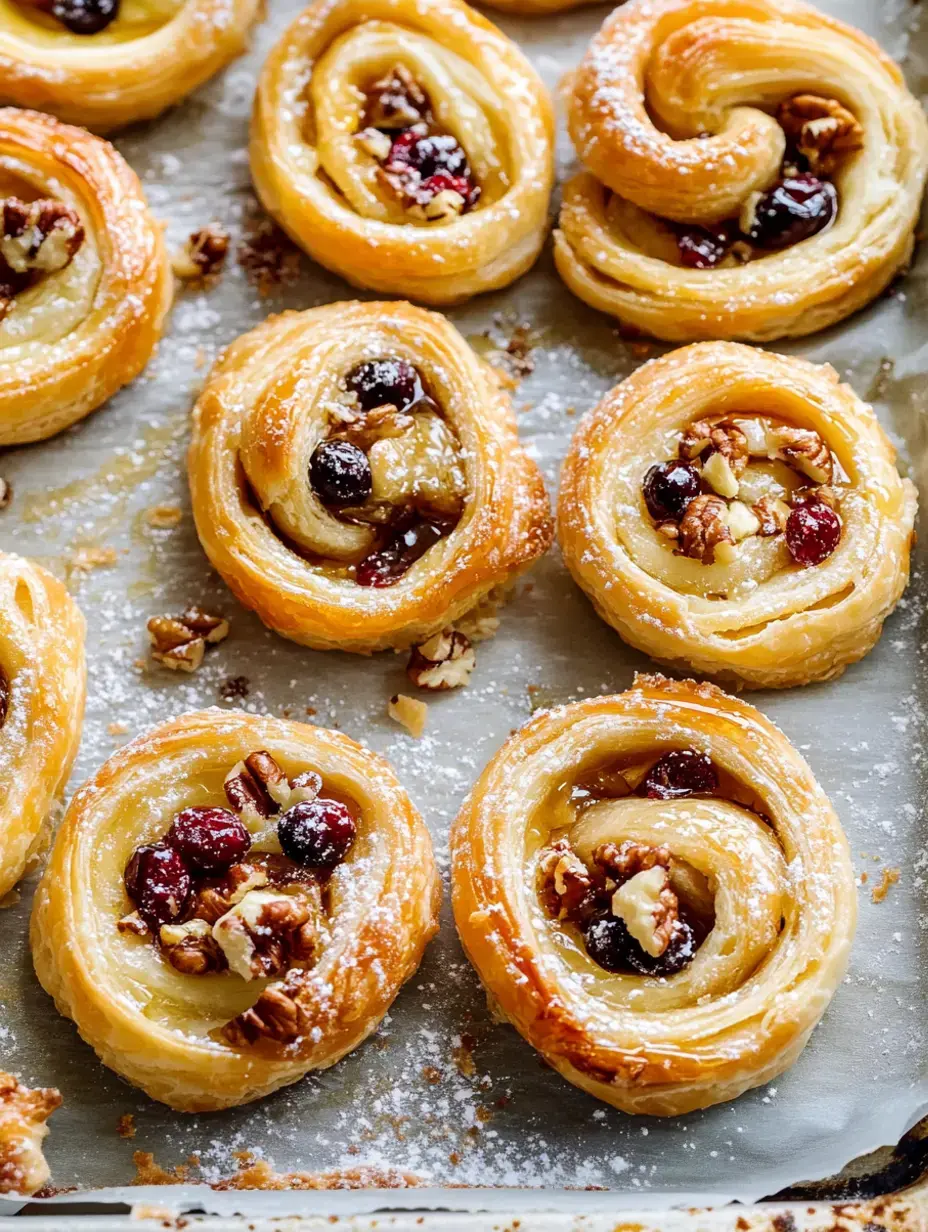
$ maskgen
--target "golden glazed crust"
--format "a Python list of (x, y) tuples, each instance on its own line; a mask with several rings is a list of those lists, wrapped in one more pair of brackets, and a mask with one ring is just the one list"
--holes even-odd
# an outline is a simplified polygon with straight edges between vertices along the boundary
[(86, 236), (70, 263), (16, 296), (8, 315), (0, 323), (0, 446), (44, 440), (87, 415), (140, 373), (152, 355), (171, 301), (172, 279), (161, 230), (149, 211), (137, 177), (110, 143), (36, 112), (0, 108), (0, 180), (3, 192), (26, 199), (54, 198), (79, 215)]
[[(538, 469), (519, 446), (512, 409), (494, 374), (443, 316), (402, 303), (345, 303), (273, 317), (234, 343), (214, 370), (196, 406), (188, 466), (197, 531), (210, 560), (239, 599), (278, 633), (315, 648), (367, 652), (416, 644), (468, 612), (547, 550), (553, 534), (547, 495)], [(328, 428), (327, 408), (339, 394), (344, 376), (360, 362), (386, 355), (408, 360), (420, 373), (462, 446), (466, 493), (460, 522), (393, 585), (383, 588), (360, 586), (338, 569), (338, 558), (312, 564), (284, 541), (275, 525), (286, 525), (293, 536), (305, 531), (340, 552), (349, 530), (318, 501), (307, 480), (308, 459)]]
[[(756, 687), (788, 687), (836, 676), (871, 650), (907, 583), (917, 497), (913, 483), (897, 474), (894, 451), (873, 413), (830, 368), (732, 343), (699, 343), (647, 364), (609, 393), (580, 424), (563, 467), (558, 512), (559, 539), (566, 564), (599, 613), (627, 642), (662, 662)], [(848, 476), (839, 507), (843, 528), (837, 549), (820, 565), (801, 568), (780, 548), (783, 559), (769, 562), (763, 540), (740, 546), (734, 564), (706, 564), (674, 554), (674, 544), (661, 537), (644, 504), (640, 485), (651, 465), (673, 456), (682, 430), (699, 418), (750, 411), (818, 432)]]
[[(265, 62), (256, 97), (250, 145), (252, 174), (264, 206), (308, 254), (355, 285), (439, 306), (457, 303), (481, 292), (506, 286), (532, 266), (544, 239), (553, 174), (553, 118), (549, 96), (533, 68), (509, 39), (461, 0), (432, 0), (426, 5), (407, 0), (317, 0), (291, 26)], [(459, 139), (483, 193), (471, 211), (439, 221), (411, 218), (378, 187), (376, 163), (359, 148), (354, 135), (364, 128), (364, 89), (397, 64), (408, 70), (426, 90), (442, 130)]]
[(0, 724), (0, 899), (16, 884), (46, 836), (45, 827), (55, 802), (66, 785), (80, 741), (85, 699), (84, 618), (64, 586), (46, 571), (20, 557), (0, 553), (0, 717), (6, 713)]
[[(404, 981), (413, 974), (436, 927), (440, 886), (427, 830), (388, 763), (340, 733), (276, 719), (215, 710), (184, 715), (123, 747), (76, 793), (66, 814), (36, 898), (30, 935), (39, 981), (105, 1063), (153, 1097), (181, 1111), (201, 1111), (239, 1105), (300, 1079), (308, 1071), (328, 1067), (359, 1045), (380, 1023)], [(222, 779), (236, 763), (256, 749), (268, 750), (290, 776), (310, 766), (357, 802), (361, 813), (357, 838), (330, 880), (331, 932), (296, 994), (304, 1028), (291, 1044), (265, 1039), (236, 1048), (220, 1029), (254, 1003), (267, 980), (245, 981), (232, 974), (184, 975), (168, 964), (149, 941), (120, 932), (115, 925), (130, 907), (123, 888), (123, 869), (135, 846), (160, 838), (179, 809), (201, 803), (223, 804)]]
[[(728, 1100), (783, 1073), (797, 1058), (844, 975), (855, 925), (856, 899), (848, 848), (837, 818), (806, 764), (781, 733), (755, 709), (711, 686), (646, 675), (623, 695), (597, 698), (541, 713), (508, 741), (482, 774), (458, 818), (452, 835), (454, 916), (465, 948), (493, 1000), (516, 1028), (563, 1077), (628, 1113), (674, 1116)], [(720, 798), (654, 800), (633, 796), (594, 804), (573, 833), (662, 844), (706, 878), (714, 899), (715, 925), (687, 968), (668, 978), (608, 973), (541, 905), (535, 878), (539, 848), (550, 831), (560, 789), (593, 767), (621, 758), (653, 759), (675, 747), (707, 753), (718, 768), (761, 806), (770, 826), (747, 808)]]
[[(560, 276), (582, 300), (653, 336), (679, 342), (722, 338), (760, 341), (808, 334), (841, 320), (879, 294), (910, 257), (928, 163), (928, 123), (918, 101), (909, 93), (898, 68), (868, 37), (796, 0), (649, 0), (617, 8), (594, 39), (572, 82), (568, 126), (585, 170), (566, 184), (555, 253)], [(702, 225), (737, 216), (752, 192), (766, 189), (779, 178), (785, 134), (771, 114), (778, 104), (806, 90), (844, 104), (863, 127), (863, 148), (844, 159), (834, 175), (840, 209), (834, 226), (792, 247), (731, 267), (688, 269), (678, 263), (674, 236), (657, 219)]]
[(0, 1194), (32, 1195), (49, 1180), (49, 1169), (42, 1150), (42, 1143), (48, 1132), (47, 1119), (61, 1103), (60, 1093), (52, 1088), (31, 1089), (24, 1086), (11, 1074), (0, 1071)]
[(119, 14), (103, 31), (90, 35), (76, 35), (55, 19), (42, 14), (22, 0), (4, 0), (0, 9), (0, 99), (7, 103), (49, 112), (68, 122), (101, 133), (156, 116), (200, 86), (245, 49), (248, 29), (261, 13), (261, 0), (120, 0)]

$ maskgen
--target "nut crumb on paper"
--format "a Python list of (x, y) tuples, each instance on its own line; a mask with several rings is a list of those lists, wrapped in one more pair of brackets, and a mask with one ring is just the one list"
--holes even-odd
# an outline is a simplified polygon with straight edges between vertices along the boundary
[(881, 881), (871, 890), (871, 899), (873, 903), (880, 904), (886, 899), (892, 886), (898, 882), (902, 871), (896, 867), (886, 867), (881, 870)]

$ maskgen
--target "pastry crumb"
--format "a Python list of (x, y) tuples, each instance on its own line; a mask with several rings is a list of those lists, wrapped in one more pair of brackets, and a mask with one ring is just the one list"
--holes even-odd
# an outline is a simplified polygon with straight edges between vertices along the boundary
[(119, 1117), (117, 1124), (117, 1132), (120, 1138), (127, 1139), (131, 1139), (135, 1137), (136, 1131), (134, 1120), (134, 1114), (128, 1113)]
[(77, 550), (70, 559), (67, 566), (68, 574), (79, 573), (84, 574), (98, 568), (112, 567), (117, 561), (117, 554), (116, 549), (109, 547), (85, 547)]
[(182, 511), (179, 506), (167, 504), (160, 504), (152, 507), (146, 511), (145, 519), (149, 526), (159, 529), (170, 529), (176, 527), (182, 519)]
[(124, 735), (128, 733), (128, 728), (124, 723), (115, 721), (107, 724), (107, 730), (108, 734), (115, 737)]
[(388, 703), (388, 712), (391, 717), (402, 726), (416, 739), (421, 738), (425, 730), (428, 710), (427, 703), (403, 694), (395, 694)]
[(894, 885), (899, 881), (901, 873), (900, 869), (896, 867), (887, 867), (882, 869), (881, 874), (881, 880), (878, 884), (874, 886), (871, 892), (871, 901), (876, 904), (882, 903), (886, 899), (890, 889)]

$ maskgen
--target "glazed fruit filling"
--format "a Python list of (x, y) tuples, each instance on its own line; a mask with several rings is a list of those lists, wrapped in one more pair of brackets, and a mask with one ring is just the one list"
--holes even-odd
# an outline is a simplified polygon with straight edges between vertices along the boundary
[(161, 840), (136, 848), (126, 866), (123, 883), (135, 910), (118, 922), (120, 931), (149, 938), (169, 963), (182, 973), (195, 975), (229, 970), (247, 980), (279, 976), (295, 962), (312, 963), (327, 932), (326, 885), (332, 870), (344, 860), (357, 834), (356, 814), (346, 801), (325, 794), (322, 777), (308, 770), (289, 780), (271, 754), (259, 749), (235, 766), (224, 781), (228, 807), (194, 806), (180, 811)]
[(411, 566), (455, 527), (463, 507), (465, 479), (459, 443), (437, 406), (425, 391), (420, 374), (410, 362), (393, 356), (362, 362), (346, 376), (344, 398), (332, 410), (329, 435), (316, 446), (309, 464), (309, 484), (314, 494), (330, 513), (344, 520), (369, 526), (377, 533), (372, 552), (350, 567), (354, 581), (365, 587), (387, 587), (399, 581)]
[[(674, 861), (668, 847), (630, 841), (600, 843), (586, 862), (576, 853), (567, 835), (560, 835), (541, 851), (538, 866), (538, 885), (541, 902), (550, 916), (575, 927), (589, 956), (607, 972), (666, 978), (679, 972), (692, 961), (714, 922), (703, 904), (688, 903), (673, 886)], [(581, 809), (597, 802), (633, 794), (646, 799), (662, 800), (715, 795), (719, 790), (719, 775), (709, 756), (691, 749), (669, 750), (647, 768), (625, 773), (617, 770), (600, 771), (575, 788), (575, 799)]]
[(91, 35), (103, 31), (119, 14), (119, 0), (25, 0), (31, 7), (48, 14), (74, 34), (81, 35)]
[(764, 192), (754, 193), (744, 204), (739, 218), (727, 220), (708, 228), (696, 226), (674, 226), (680, 263), (691, 269), (706, 269), (741, 262), (795, 245), (829, 228), (837, 217), (839, 206), (837, 189), (830, 178), (844, 159), (863, 147), (864, 131), (853, 115), (836, 100), (804, 93), (782, 103), (775, 114), (786, 135), (787, 149), (779, 180)]
[(755, 537), (782, 537), (793, 563), (806, 567), (822, 564), (838, 547), (842, 535), (840, 466), (819, 434), (811, 429), (799, 428), (762, 416), (735, 415), (720, 419), (707, 418), (694, 422), (679, 438), (678, 457), (650, 466), (642, 481), (642, 496), (649, 515), (675, 553), (709, 564), (734, 562), (741, 545)]
[(377, 181), (390, 198), (399, 201), (410, 216), (428, 222), (446, 221), (467, 212), (477, 204), (480, 193), (465, 152), (456, 138), (437, 127), (428, 97), (408, 69), (398, 64), (383, 78), (372, 84), (368, 92), (363, 128), (356, 136), (357, 143), (377, 164)]

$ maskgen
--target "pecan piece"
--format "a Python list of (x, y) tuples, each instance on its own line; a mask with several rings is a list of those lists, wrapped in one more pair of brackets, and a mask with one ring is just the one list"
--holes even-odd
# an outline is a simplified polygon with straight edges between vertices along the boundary
[[(303, 772), (290, 781), (272, 755), (265, 750), (258, 750), (248, 755), (243, 761), (236, 764), (225, 778), (224, 789), (228, 800), (233, 809), (241, 814), (246, 823), (256, 825), (297, 803), (310, 802), (317, 797), (322, 787), (322, 778), (314, 771)], [(256, 842), (273, 838), (271, 831), (267, 830), (256, 836)]]
[(691, 501), (679, 526), (680, 548), (675, 549), (676, 553), (710, 564), (715, 562), (728, 563), (733, 559), (734, 541), (727, 524), (727, 506), (722, 498), (716, 495), (702, 494)]
[(24, 275), (56, 272), (68, 266), (84, 240), (84, 229), (77, 214), (62, 202), (49, 199), (41, 199), (27, 204), (14, 196), (3, 199), (2, 218), (0, 222), (0, 255), (14, 275)]
[(366, 123), (375, 129), (403, 129), (424, 121), (431, 117), (428, 97), (411, 73), (403, 64), (397, 64), (390, 72), (370, 87)]
[(736, 479), (742, 475), (748, 463), (749, 457), (748, 441), (743, 431), (731, 423), (712, 423), (706, 419), (691, 424), (684, 434), (679, 447), (679, 455), (688, 461), (702, 456), (708, 459), (713, 454), (719, 454), (727, 463)]
[(828, 175), (835, 171), (843, 157), (861, 149), (864, 143), (864, 130), (853, 114), (836, 100), (810, 94), (800, 94), (780, 104), (776, 117), (788, 139), (808, 161), (812, 173)]
[(760, 527), (757, 533), (763, 537), (773, 536), (784, 531), (789, 514), (789, 507), (782, 501), (772, 497), (764, 496), (752, 507), (754, 513), (760, 523)]
[(223, 877), (201, 884), (197, 890), (193, 901), (192, 918), (202, 919), (212, 926), (250, 891), (262, 888), (268, 884), (268, 872), (262, 863), (255, 862), (232, 864)]
[(183, 974), (198, 975), (224, 970), (227, 964), (224, 954), (212, 937), (210, 924), (202, 918), (195, 918), (181, 924), (162, 925), (159, 935), (162, 954), (171, 965)]
[(827, 445), (819, 433), (814, 430), (784, 425), (778, 425), (768, 430), (767, 439), (769, 456), (785, 463), (793, 469), (811, 479), (818, 484), (827, 484), (832, 481), (834, 470), (833, 458)]
[(157, 662), (173, 670), (195, 671), (202, 661), (207, 644), (215, 644), (223, 640), (229, 633), (229, 622), (223, 618), (206, 612), (195, 606), (190, 606), (180, 617), (156, 616), (149, 619), (147, 628), (152, 646), (152, 658)]
[(594, 862), (602, 867), (618, 882), (624, 882), (641, 872), (660, 866), (666, 869), (670, 867), (671, 855), (667, 846), (654, 846), (625, 839), (619, 846), (612, 842), (602, 843), (593, 853)]
[(467, 684), (476, 662), (475, 653), (469, 640), (464, 634), (449, 627), (443, 630), (412, 649), (406, 670), (408, 677), (418, 688), (431, 691), (441, 691), (453, 689)]
[(595, 890), (590, 872), (573, 850), (566, 838), (560, 838), (542, 855), (538, 867), (538, 884), (540, 897), (551, 915), (560, 918), (579, 919), (591, 910), (594, 904)]
[(301, 1034), (302, 1014), (295, 997), (296, 989), (292, 984), (271, 984), (264, 989), (252, 1007), (227, 1023), (222, 1032), (226, 1039), (235, 1046), (243, 1047), (263, 1039), (284, 1044), (293, 1042)]
[(213, 938), (224, 954), (231, 970), (247, 980), (281, 974), (287, 967), (290, 955), (290, 939), (310, 921), (310, 906), (303, 895), (275, 893), (263, 890), (252, 890), (215, 923), (212, 930)]
[(230, 239), (228, 232), (215, 222), (190, 234), (182, 252), (176, 255), (172, 262), (174, 273), (184, 281), (198, 281), (208, 284), (214, 283), (220, 275), (228, 252)]

